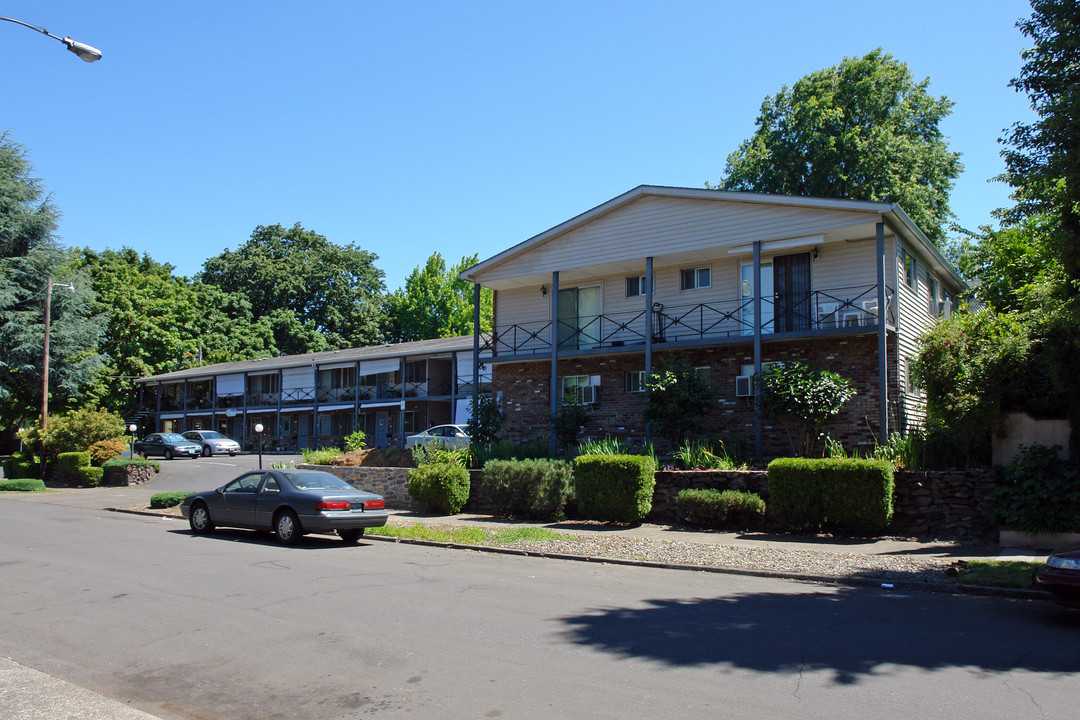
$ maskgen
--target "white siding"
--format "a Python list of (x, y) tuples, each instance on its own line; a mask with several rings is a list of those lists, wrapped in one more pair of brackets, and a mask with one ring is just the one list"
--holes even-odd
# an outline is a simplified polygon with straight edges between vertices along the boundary
[(605, 263), (633, 261), (644, 257), (695, 251), (712, 251), (719, 246), (729, 247), (758, 241), (817, 234), (844, 227), (868, 222), (868, 214), (856, 212), (679, 198), (666, 198), (646, 196), (542, 244), (485, 272), (481, 279), (485, 282)]

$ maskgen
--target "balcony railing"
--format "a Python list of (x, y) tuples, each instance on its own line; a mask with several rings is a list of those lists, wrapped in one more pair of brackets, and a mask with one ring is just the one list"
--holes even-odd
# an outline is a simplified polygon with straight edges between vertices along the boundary
[[(877, 326), (879, 315), (876, 285), (813, 291), (799, 296), (770, 296), (762, 298), (761, 309), (762, 331), (764, 335), (798, 332), (810, 333), (835, 331), (842, 328), (868, 328)], [(752, 336), (754, 332), (754, 310), (752, 297), (735, 301), (666, 306), (656, 303), (652, 315), (652, 339), (654, 343), (718, 340)], [(640, 311), (635, 313), (605, 314), (558, 321), (559, 352), (644, 345), (646, 331), (646, 312)], [(512, 325), (494, 335), (493, 344), (496, 355), (530, 355), (549, 354), (551, 345), (551, 321), (539, 321)], [(886, 322), (895, 325), (895, 290), (886, 288)]]

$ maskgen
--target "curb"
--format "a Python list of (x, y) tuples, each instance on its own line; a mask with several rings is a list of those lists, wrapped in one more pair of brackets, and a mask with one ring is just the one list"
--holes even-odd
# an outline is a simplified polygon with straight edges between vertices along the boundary
[[(580, 562), (735, 575), (804, 582), (826, 585), (877, 588), (888, 591), (906, 591), (1025, 600), (1051, 601), (1050, 593), (1045, 590), (968, 585), (957, 583), (938, 583), (905, 580), (891, 581), (881, 578), (853, 576), (849, 577), (830, 576), (767, 570), (754, 570), (657, 562), (620, 558), (570, 554), (487, 546), (481, 546), (449, 542), (371, 535), (364, 535), (365, 540), (509, 555), (521, 557), (535, 557)], [(105, 508), (106, 511), (179, 520), (184, 518), (150, 511), (120, 508)]]

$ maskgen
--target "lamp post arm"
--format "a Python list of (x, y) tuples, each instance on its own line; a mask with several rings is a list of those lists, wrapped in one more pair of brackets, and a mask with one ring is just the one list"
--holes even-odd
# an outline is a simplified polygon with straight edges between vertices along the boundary
[(94, 62), (101, 59), (102, 55), (101, 51), (93, 47), (83, 43), (75, 41), (68, 37), (62, 38), (51, 33), (45, 28), (14, 18), (8, 16), (0, 15), (0, 20), (15, 23), (39, 32), (62, 43), (72, 52), (86, 62)]

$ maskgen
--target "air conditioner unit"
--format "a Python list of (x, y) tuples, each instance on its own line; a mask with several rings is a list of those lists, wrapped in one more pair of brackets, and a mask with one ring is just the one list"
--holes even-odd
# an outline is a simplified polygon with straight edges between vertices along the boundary
[(749, 397), (753, 395), (753, 384), (751, 375), (740, 375), (736, 377), (736, 397)]
[(951, 315), (952, 306), (952, 302), (949, 300), (945, 300), (940, 302), (939, 303), (939, 315), (945, 319), (949, 319)]
[(598, 391), (599, 387), (592, 385), (588, 385), (579, 387), (581, 402), (581, 404), (593, 404), (597, 401)]

